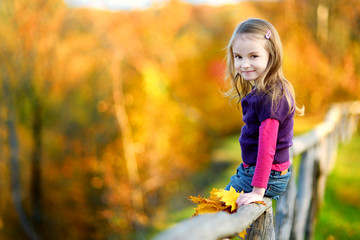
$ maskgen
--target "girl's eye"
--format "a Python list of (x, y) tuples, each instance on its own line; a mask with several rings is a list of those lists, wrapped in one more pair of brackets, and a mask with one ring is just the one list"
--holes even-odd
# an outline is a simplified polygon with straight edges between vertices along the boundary
[(251, 58), (257, 58), (259, 56), (255, 55), (252, 55)]
[(235, 55), (234, 58), (237, 59), (241, 59), (242, 57), (238, 55)]

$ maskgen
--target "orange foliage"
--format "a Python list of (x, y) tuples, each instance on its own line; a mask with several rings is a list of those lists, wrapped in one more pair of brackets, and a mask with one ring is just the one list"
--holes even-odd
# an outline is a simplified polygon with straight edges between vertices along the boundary
[[(328, 43), (323, 43), (316, 39), (315, 18), (310, 10), (315, 7), (312, 2), (242, 2), (238, 4), (219, 7), (195, 6), (179, 1), (170, 1), (160, 8), (129, 12), (114, 12), (65, 8), (63, 1), (42, 1), (8, 0), (1, 2), (0, 25), (0, 82), (6, 81), (9, 85), (16, 110), (16, 121), (20, 144), (22, 193), (26, 212), (31, 213), (30, 194), (31, 163), (29, 159), (35, 147), (32, 124), (35, 114), (41, 117), (42, 201), (45, 227), (41, 234), (44, 239), (57, 239), (64, 235), (74, 239), (100, 238), (120, 235), (126, 238), (133, 238), (136, 231), (165, 221), (168, 203), (173, 195), (183, 188), (183, 183), (192, 175), (208, 166), (211, 159), (211, 145), (221, 136), (238, 131), (241, 127), (241, 114), (222, 97), (219, 90), (223, 88), (222, 76), (225, 68), (224, 49), (236, 24), (247, 17), (263, 17), (273, 23), (282, 37), (284, 48), (284, 74), (294, 85), (299, 103), (306, 106), (307, 114), (321, 112), (330, 102), (358, 98), (360, 93), (359, 84), (360, 45), (357, 41), (360, 29), (354, 13), (347, 14), (353, 6), (359, 7), (355, 0), (332, 4)], [(10, 173), (7, 164), (9, 148), (2, 143), (0, 161), (0, 194), (3, 201), (0, 206), (0, 239), (23, 238), (14, 209), (10, 207)], [(122, 93), (120, 104), (128, 121), (129, 145), (137, 165), (138, 184), (131, 186), (127, 153), (129, 146), (124, 144), (125, 131), (119, 127), (113, 93)], [(6, 142), (7, 133), (0, 127), (0, 142)], [(5, 122), (7, 117), (1, 109), (0, 118)], [(134, 205), (142, 203), (141, 211)], [(42, 110), (36, 114), (37, 105)]]

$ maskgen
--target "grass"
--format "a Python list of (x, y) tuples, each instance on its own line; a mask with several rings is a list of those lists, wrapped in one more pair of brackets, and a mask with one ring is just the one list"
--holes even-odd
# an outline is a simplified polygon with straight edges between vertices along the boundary
[(335, 167), (331, 174), (328, 177), (324, 203), (318, 215), (318, 221), (315, 230), (315, 239), (319, 240), (328, 239), (360, 239), (360, 185), (360, 177), (359, 173), (360, 169), (360, 130), (353, 137), (350, 142), (341, 144), (338, 150), (337, 158)]

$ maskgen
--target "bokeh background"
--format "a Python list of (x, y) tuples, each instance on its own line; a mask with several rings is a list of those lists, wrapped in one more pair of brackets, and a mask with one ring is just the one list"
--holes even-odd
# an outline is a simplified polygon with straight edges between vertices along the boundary
[[(185, 198), (215, 185), (220, 177), (226, 183), (223, 171), (225, 163), (214, 165), (214, 159), (225, 158), (223, 152), (230, 148), (238, 148), (236, 141), (242, 125), (241, 114), (221, 93), (224, 88), (225, 48), (236, 25), (249, 17), (265, 18), (276, 27), (282, 39), (284, 48), (284, 74), (294, 85), (298, 103), (306, 107), (306, 117), (296, 118), (295, 127), (296, 134), (306, 132), (322, 120), (331, 103), (360, 99), (360, 4), (358, 0), (326, 0), (238, 1), (221, 5), (195, 4), (179, 0), (157, 1), (142, 9), (95, 9), (57, 0), (0, 0), (0, 239), (124, 239), (148, 239), (169, 226), (172, 222), (192, 215), (178, 215), (192, 204)], [(344, 232), (336, 238), (331, 231), (318, 239), (347, 239), (357, 233)], [(359, 190), (352, 189), (348, 196), (360, 196)], [(360, 209), (355, 200), (350, 211)], [(235, 153), (239, 162), (241, 157)]]

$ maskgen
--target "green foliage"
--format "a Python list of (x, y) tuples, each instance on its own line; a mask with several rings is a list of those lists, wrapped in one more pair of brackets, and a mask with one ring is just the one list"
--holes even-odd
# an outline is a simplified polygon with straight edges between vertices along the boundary
[(360, 199), (360, 178), (358, 173), (360, 169), (360, 154), (359, 150), (360, 138), (360, 132), (358, 131), (351, 141), (340, 145), (335, 167), (332, 173), (328, 177), (324, 203), (320, 210), (317, 224), (315, 230), (315, 239), (360, 239), (360, 229), (359, 231), (360, 220), (359, 216), (360, 212), (359, 197)]

